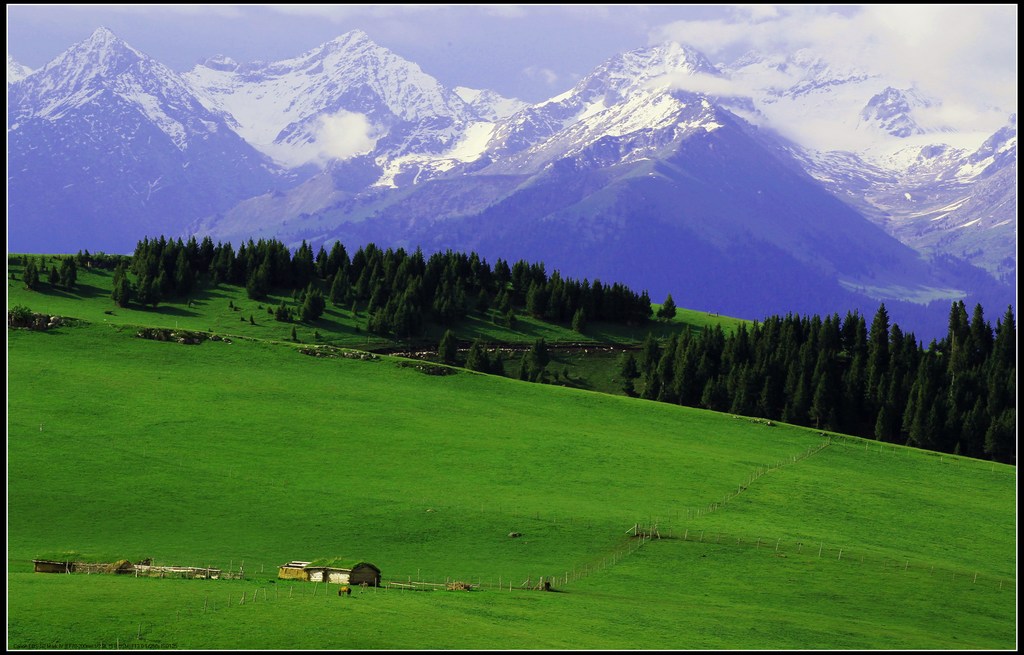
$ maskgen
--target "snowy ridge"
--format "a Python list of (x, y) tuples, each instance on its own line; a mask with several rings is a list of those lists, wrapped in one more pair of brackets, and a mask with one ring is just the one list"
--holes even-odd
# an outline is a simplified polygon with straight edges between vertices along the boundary
[(493, 122), (507, 117), (526, 107), (527, 103), (517, 99), (504, 97), (494, 91), (473, 89), (459, 86), (452, 89), (458, 96), (471, 107), (474, 112), (479, 118)]
[[(546, 101), (526, 107), (499, 124), (495, 131), (490, 155), (497, 160), (533, 148), (543, 148), (542, 143), (582, 121), (586, 121), (621, 103), (626, 103), (649, 118), (663, 117), (664, 106), (656, 110), (640, 98), (650, 98), (652, 93), (667, 91), (678, 77), (697, 74), (716, 76), (720, 73), (704, 56), (693, 48), (670, 42), (653, 47), (634, 50), (614, 56), (599, 66), (569, 90)], [(631, 121), (625, 115), (629, 109), (607, 115), (602, 123), (607, 126), (622, 120)], [(632, 129), (621, 125), (619, 135)]]
[(33, 72), (29, 67), (25, 66), (18, 62), (9, 54), (7, 56), (7, 84), (9, 85), (22, 79), (23, 79)]
[(128, 251), (143, 234), (178, 233), (189, 222), (207, 214), (227, 210), (244, 198), (287, 184), (291, 177), (273, 166), (232, 130), (223, 117), (206, 109), (177, 74), (119, 39), (102, 27), (36, 71), (8, 87), (8, 212), (19, 219), (7, 226), (10, 246), (26, 252), (72, 252), (80, 248), (118, 252)]
[(206, 110), (176, 73), (120, 40), (107, 28), (99, 28), (86, 40), (72, 47), (22, 81), (14, 115), (18, 121), (34, 118), (57, 121), (74, 112), (101, 101), (104, 94), (111, 94), (129, 103), (166, 134), (180, 150), (187, 148), (191, 140), (217, 130), (218, 118)]
[(416, 65), (373, 43), (363, 31), (354, 30), (292, 59), (271, 63), (255, 62), (239, 65), (220, 57), (197, 67), (183, 76), (200, 94), (208, 108), (227, 112), (235, 118), (238, 132), (254, 146), (283, 163), (298, 165), (313, 159), (301, 146), (326, 137), (323, 116), (361, 116), (351, 121), (349, 127), (360, 127), (365, 143), (370, 144), (385, 135), (396, 122), (403, 121), (414, 123), (442, 118), (452, 122), (470, 123), (475, 114), (462, 98), (444, 88)]

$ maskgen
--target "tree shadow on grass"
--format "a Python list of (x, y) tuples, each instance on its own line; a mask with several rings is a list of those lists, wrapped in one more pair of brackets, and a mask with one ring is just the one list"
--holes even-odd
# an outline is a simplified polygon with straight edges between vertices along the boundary
[(44, 295), (59, 298), (79, 300), (77, 299), (90, 299), (110, 295), (110, 291), (93, 285), (77, 283), (71, 290), (47, 285), (42, 285), (35, 291)]
[(170, 305), (159, 305), (155, 308), (141, 308), (141, 311), (151, 314), (155, 314), (163, 316), (190, 317), (200, 316), (198, 313)]

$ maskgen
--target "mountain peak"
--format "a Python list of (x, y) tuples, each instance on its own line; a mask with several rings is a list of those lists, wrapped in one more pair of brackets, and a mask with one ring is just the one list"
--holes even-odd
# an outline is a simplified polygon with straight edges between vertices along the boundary
[(366, 32), (360, 29), (354, 29), (335, 38), (333, 41), (339, 43), (352, 45), (356, 44), (367, 43), (373, 44), (372, 40)]
[(666, 60), (677, 65), (685, 63), (699, 70), (706, 72), (718, 72), (717, 68), (713, 65), (703, 52), (692, 46), (674, 41), (666, 41), (652, 48), (657, 52)]
[(69, 49), (68, 53), (76, 53), (75, 56), (98, 57), (98, 62), (102, 64), (113, 53), (120, 55), (133, 55), (139, 59), (145, 56), (116, 35), (106, 27), (99, 27), (86, 39)]
[(660, 44), (632, 50), (613, 56), (598, 67), (575, 87), (574, 93), (582, 94), (583, 99), (589, 102), (595, 94), (600, 95), (608, 93), (621, 98), (629, 95), (636, 90), (648, 88), (652, 82), (668, 79), (673, 76), (700, 74), (720, 76), (721, 72), (696, 48), (673, 41), (667, 41)]
[(901, 138), (905, 138), (915, 134), (922, 134), (926, 132), (913, 118), (913, 109), (918, 108), (927, 108), (933, 105), (932, 101), (926, 98), (913, 88), (903, 90), (888, 86), (871, 98), (861, 112), (860, 117), (862, 123), (872, 123), (892, 135)]
[(105, 27), (101, 26), (94, 31), (88, 40), (89, 42), (104, 43), (118, 40), (118, 38), (112, 31)]
[(85, 40), (80, 45), (85, 51), (101, 51), (125, 49), (138, 52), (106, 27), (99, 27)]
[(326, 42), (310, 51), (306, 56), (311, 56), (318, 59), (339, 52), (353, 52), (380, 48), (369, 36), (367, 33), (359, 29), (355, 29), (338, 36), (331, 40)]

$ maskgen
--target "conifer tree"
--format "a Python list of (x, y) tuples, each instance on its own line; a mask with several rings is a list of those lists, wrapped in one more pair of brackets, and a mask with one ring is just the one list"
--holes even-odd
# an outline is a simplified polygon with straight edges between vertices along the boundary
[(28, 256), (23, 273), (23, 282), (26, 289), (35, 290), (39, 287), (39, 270), (35, 258)]
[[(182, 297), (187, 296), (193, 288), (195, 283), (195, 273), (191, 264), (187, 256), (185, 249), (179, 251), (175, 266), (174, 277), (174, 291), (177, 296)], [(193, 238), (190, 242), (195, 243)], [(197, 248), (197, 258), (198, 256), (198, 246)]]
[(528, 353), (524, 352), (520, 360), (518, 378), (523, 381), (527, 381), (531, 379), (530, 370), (530, 363)]
[(657, 341), (653, 334), (648, 332), (644, 340), (641, 345), (638, 362), (640, 370), (646, 379), (652, 375), (660, 357), (660, 349)]
[(123, 308), (128, 307), (130, 301), (131, 291), (131, 285), (127, 277), (127, 271), (125, 265), (121, 264), (115, 269), (113, 280), (112, 298), (116, 305)]
[(622, 387), (627, 396), (636, 397), (635, 386), (635, 381), (640, 375), (636, 360), (632, 353), (625, 353), (620, 363), (619, 375), (622, 379)]
[(889, 317), (883, 302), (879, 307), (872, 322), (868, 337), (866, 376), (865, 392), (871, 409), (876, 410), (883, 402), (879, 389), (887, 371), (889, 363)]
[(62, 260), (60, 271), (60, 285), (68, 289), (72, 289), (76, 284), (77, 280), (77, 265), (74, 257), (67, 257)]
[(326, 304), (321, 291), (311, 283), (305, 291), (300, 310), (300, 314), (302, 322), (311, 322), (319, 319), (325, 310)]
[(438, 356), (443, 363), (450, 364), (454, 364), (456, 360), (457, 348), (456, 340), (454, 332), (450, 329), (446, 329), (439, 343), (438, 350)]
[(290, 322), (292, 318), (292, 312), (287, 306), (284, 300), (282, 300), (278, 307), (274, 311), (275, 320), (283, 322)]
[(582, 307), (577, 309), (573, 316), (572, 323), (572, 329), (576, 332), (582, 334), (586, 332), (586, 316), (585, 311)]
[(542, 377), (550, 358), (546, 341), (543, 336), (536, 339), (529, 352), (529, 357), (530, 371), (533, 377)]
[(667, 294), (666, 298), (656, 314), (657, 318), (670, 321), (676, 316), (677, 308), (672, 298), (671, 294)]
[(265, 298), (270, 289), (270, 268), (268, 262), (263, 262), (250, 274), (246, 282), (246, 287), (247, 295), (250, 299), (257, 300)]
[(479, 339), (475, 339), (467, 354), (466, 368), (473, 371), (487, 373), (491, 372), (491, 365), (486, 350), (482, 345)]

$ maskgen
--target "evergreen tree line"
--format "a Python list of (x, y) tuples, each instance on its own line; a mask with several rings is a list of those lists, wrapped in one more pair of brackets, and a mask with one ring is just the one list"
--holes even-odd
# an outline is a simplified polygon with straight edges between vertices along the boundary
[(54, 257), (48, 258), (44, 256), (26, 256), (24, 262), (24, 269), (22, 275), (22, 280), (25, 287), (30, 290), (40, 290), (44, 276), (46, 282), (53, 288), (62, 287), (70, 291), (76, 286), (79, 266), (75, 257)]
[[(250, 299), (261, 300), (273, 290), (294, 290), (303, 321), (317, 320), (329, 302), (337, 307), (366, 312), (368, 331), (401, 339), (423, 335), (428, 318), (444, 326), (452, 326), (472, 312), (492, 313), (495, 321), (513, 325), (518, 311), (552, 322), (570, 323), (580, 331), (592, 320), (637, 324), (648, 320), (652, 312), (648, 293), (638, 294), (619, 283), (604, 285), (598, 280), (582, 282), (561, 276), (557, 271), (548, 276), (542, 263), (496, 261), (493, 267), (475, 253), (467, 254), (448, 251), (425, 257), (420, 249), (410, 254), (401, 248), (383, 250), (370, 243), (350, 255), (342, 244), (336, 241), (328, 252), (322, 245), (316, 253), (304, 241), (294, 253), (278, 240), (247, 241), (235, 251), (231, 244), (213, 243), (211, 239), (170, 240), (163, 237), (139, 241), (129, 262), (121, 262), (115, 271), (115, 302), (125, 307), (130, 300), (154, 306), (166, 297), (186, 298), (202, 277), (214, 285), (225, 283), (245, 287)], [(286, 306), (274, 315), (281, 320), (291, 320), (294, 316)], [(136, 277), (133, 284), (126, 275), (129, 271)]]
[(938, 451), (1015, 463), (1016, 439), (1015, 319), (1011, 306), (993, 328), (977, 304), (970, 319), (962, 300), (952, 304), (947, 337), (924, 348), (913, 335), (890, 323), (884, 304), (880, 306), (869, 329), (859, 312), (848, 313), (844, 321), (836, 314), (826, 317), (775, 316), (749, 326), (743, 325), (727, 337), (719, 326), (671, 337), (661, 345), (649, 334), (637, 355), (627, 354), (619, 371), (625, 393), (649, 399), (786, 422)]

